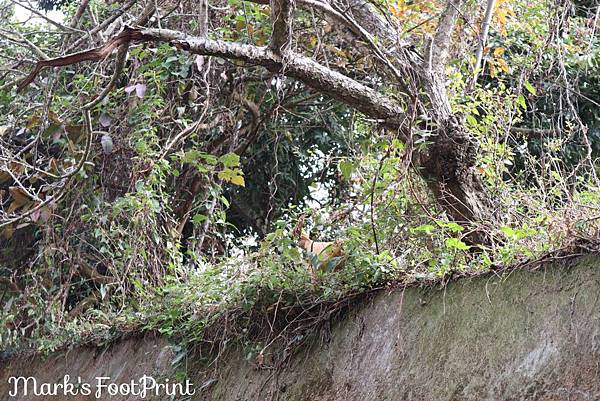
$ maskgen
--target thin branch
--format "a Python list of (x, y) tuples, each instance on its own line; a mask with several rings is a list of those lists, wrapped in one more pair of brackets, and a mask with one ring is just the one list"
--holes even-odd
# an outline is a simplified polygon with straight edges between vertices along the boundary
[(73, 50), (86, 41), (98, 32), (106, 28), (126, 12), (134, 5), (136, 4), (137, 0), (129, 0), (127, 3), (123, 4), (121, 8), (115, 11), (100, 24), (88, 32), (69, 47), (69, 50)]
[(375, 202), (374, 198), (378, 179), (385, 161), (389, 156), (391, 151), (391, 147), (388, 147), (387, 151), (381, 159), (378, 165), (378, 168), (374, 176), (371, 190), (370, 199), (370, 211), (371, 227), (376, 250), (376, 254), (379, 255), (380, 251), (378, 240), (375, 220), (374, 216)]
[(60, 178), (67, 180), (62, 187), (63, 191), (57, 196), (48, 196), (44, 201), (39, 203), (34, 207), (23, 213), (14, 217), (5, 220), (0, 223), (0, 228), (10, 225), (17, 222), (26, 217), (30, 216), (34, 213), (53, 202), (56, 203), (64, 197), (68, 191), (68, 186), (73, 178), (84, 166), (88, 158), (91, 148), (93, 134), (92, 127), (91, 118), (89, 110), (84, 110), (84, 119), (86, 123), (87, 133), (87, 140), (85, 146), (84, 153), (75, 168), (75, 169)]
[(172, 149), (191, 135), (199, 131), (204, 131), (212, 129), (216, 127), (220, 121), (219, 115), (212, 122), (208, 123), (201, 123), (202, 119), (199, 120), (191, 124), (184, 129), (165, 145), (163, 151), (157, 160), (162, 160)]
[[(388, 58), (385, 53), (376, 42), (374, 35), (365, 29), (350, 13), (340, 10), (326, 2), (318, 0), (296, 0), (295, 2), (300, 6), (307, 9), (314, 9), (332, 20), (332, 22), (341, 24), (349, 29), (360, 39), (364, 40), (375, 53), (376, 57), (385, 64), (388, 69), (392, 72), (395, 78), (402, 82), (403, 78), (399, 71)], [(258, 4), (267, 4), (267, 0), (249, 0)], [(401, 47), (408, 46), (408, 43), (395, 43), (395, 45)], [(390, 41), (393, 34), (391, 33), (385, 37)], [(406, 85), (402, 86), (406, 89)]]
[(73, 28), (77, 28), (77, 27), (82, 16), (88, 6), (90, 0), (82, 0), (79, 5), (70, 23), (70, 27)]
[(560, 130), (554, 129), (531, 128), (523, 127), (511, 127), (509, 132), (530, 138), (540, 138), (558, 134)]
[(27, 10), (36, 15), (36, 16), (45, 20), (49, 23), (63, 30), (75, 32), (84, 33), (84, 31), (64, 25), (53, 20), (41, 12), (33, 8), (26, 5), (15, 0), (9, 0), (10, 2)]
[(481, 30), (479, 38), (478, 45), (476, 53), (476, 61), (473, 67), (473, 78), (470, 83), (467, 91), (469, 91), (473, 88), (477, 81), (480, 71), (483, 58), (483, 53), (487, 39), (495, 5), (495, 0), (488, 0), (486, 9), (484, 19), (481, 26)]
[(127, 44), (132, 40), (132, 36), (130, 34), (131, 30), (127, 30), (112, 39), (104, 46), (94, 49), (76, 53), (53, 59), (39, 61), (32, 72), (18, 85), (17, 92), (21, 91), (32, 82), (40, 71), (47, 67), (57, 67), (69, 65), (81, 62), (82, 61), (99, 61), (109, 56), (112, 52), (114, 50), (122, 45)]
[(103, 275), (101, 274), (85, 260), (82, 257), (78, 257), (78, 270), (81, 275), (86, 278), (91, 280), (97, 284), (102, 284), (106, 285), (114, 283), (117, 281), (115, 277)]
[[(44, 60), (49, 58), (46, 53), (37, 46), (32, 42), (28, 40), (28, 39), (18, 32), (11, 32), (0, 29), (0, 36), (5, 38), (10, 41), (30, 49), (36, 56)], [(16, 36), (16, 38), (10, 36), (9, 34), (12, 34)]]

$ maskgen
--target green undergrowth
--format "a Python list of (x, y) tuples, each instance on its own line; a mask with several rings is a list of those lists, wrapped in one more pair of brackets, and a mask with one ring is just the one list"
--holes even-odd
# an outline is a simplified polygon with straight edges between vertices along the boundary
[[(91, 308), (83, 315), (67, 322), (48, 322), (45, 335), (14, 343), (15, 352), (46, 354), (83, 345), (105, 346), (121, 338), (148, 333), (157, 333), (177, 343), (186, 354), (191, 351), (206, 362), (214, 361), (231, 345), (244, 347), (247, 358), (256, 358), (275, 344), (283, 345), (287, 352), (283, 357), (289, 357), (323, 325), (361, 301), (382, 290), (408, 286), (443, 286), (452, 278), (485, 274), (492, 270), (510, 268), (486, 263), (484, 253), (460, 255), (471, 263), (466, 269), (442, 272), (438, 270), (416, 269), (385, 252), (379, 254), (367, 253), (357, 243), (350, 240), (345, 243), (346, 255), (336, 272), (330, 271), (317, 260), (299, 251), (285, 231), (280, 229), (271, 235), (268, 241), (263, 242), (259, 250), (246, 256), (228, 258), (219, 263), (207, 264), (193, 271), (177, 272), (166, 276), (161, 285), (148, 285), (139, 280), (134, 281), (135, 288), (122, 309), (103, 310), (99, 308)], [(578, 239), (552, 253), (540, 254), (533, 258), (519, 262), (511, 268), (526, 267), (560, 258), (596, 252), (600, 249), (598, 242)], [(315, 267), (325, 267), (322, 271)]]
[(66, 323), (48, 325), (48, 333), (27, 343), (19, 343), (19, 349), (45, 353), (84, 344), (106, 344), (124, 336), (154, 331), (187, 347), (208, 348), (207, 357), (231, 343), (244, 344), (254, 347), (265, 346), (276, 338), (284, 338), (293, 333), (293, 342), (301, 342), (305, 335), (355, 300), (398, 281), (403, 274), (402, 268), (387, 254), (368, 257), (348, 256), (339, 261), (344, 266), (336, 272), (315, 270), (317, 260), (303, 257), (292, 241), (272, 238), (272, 242), (265, 242), (260, 250), (247, 256), (232, 257), (215, 264), (207, 264), (195, 270), (166, 276), (160, 285), (147, 285), (139, 280), (134, 281), (135, 290), (128, 298), (126, 307), (119, 311), (88, 310), (84, 315)]

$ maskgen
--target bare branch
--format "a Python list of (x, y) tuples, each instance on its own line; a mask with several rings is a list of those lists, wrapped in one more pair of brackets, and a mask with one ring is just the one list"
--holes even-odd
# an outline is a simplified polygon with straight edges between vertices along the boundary
[[(355, 108), (372, 117), (385, 120), (391, 124), (399, 124), (403, 113), (402, 109), (393, 101), (374, 90), (320, 64), (309, 58), (293, 53), (289, 53), (286, 58), (284, 75), (295, 78), (320, 91)], [(240, 60), (250, 64), (260, 65), (274, 72), (282, 72), (283, 66), (282, 59), (270, 50), (253, 46), (194, 38), (173, 41), (173, 45), (196, 54), (210, 55)]]
[(9, 0), (10, 2), (27, 10), (36, 15), (36, 16), (45, 20), (49, 23), (61, 29), (62, 30), (67, 31), (78, 32), (83, 33), (84, 31), (64, 25), (55, 21), (48, 17), (43, 13), (18, 1), (14, 0)]
[[(351, 13), (341, 10), (325, 1), (317, 0), (295, 0), (296, 5), (305, 9), (313, 9), (332, 20), (332, 22), (341, 24), (349, 29), (360, 39), (365, 41), (377, 52), (385, 53), (376, 43), (375, 36), (379, 42), (384, 42), (393, 46), (390, 52), (395, 48), (406, 47), (411, 46), (408, 42), (399, 40), (396, 33), (378, 13), (371, 4), (357, 0), (352, 0), (350, 7), (356, 13), (356, 17)], [(254, 3), (261, 4), (269, 4), (269, 0), (248, 0)]]
[(129, 0), (128, 2), (122, 5), (120, 9), (115, 11), (100, 24), (88, 32), (69, 47), (70, 50), (73, 50), (86, 41), (92, 36), (108, 27), (111, 24), (131, 8), (135, 3), (136, 5), (137, 0)]
[(73, 17), (70, 23), (70, 27), (73, 28), (77, 28), (78, 25), (81, 18), (83, 14), (87, 8), (90, 0), (82, 0), (79, 5), (74, 16)]
[(112, 52), (114, 50), (122, 45), (126, 44), (135, 39), (135, 30), (130, 29), (126, 29), (118, 35), (107, 42), (105, 45), (98, 48), (76, 53), (53, 59), (39, 61), (32, 72), (17, 86), (17, 93), (22, 90), (32, 82), (40, 71), (47, 67), (57, 67), (69, 65), (85, 61), (96, 61), (101, 60), (109, 56)]
[(539, 139), (541, 138), (559, 134), (559, 130), (553, 129), (534, 128), (518, 127), (511, 127), (510, 130), (511, 133), (531, 139), (535, 139), (535, 138)]
[(208, 0), (200, 0), (200, 3), (199, 8), (200, 6), (199, 15), (199, 36), (202, 37), (207, 37), (208, 31)]
[(476, 84), (480, 70), (482, 62), (483, 56), (483, 52), (487, 38), (495, 4), (495, 0), (488, 0), (486, 9), (484, 19), (481, 26), (481, 31), (479, 37), (478, 45), (476, 53), (476, 61), (473, 67), (473, 80), (469, 83), (468, 92)]
[(87, 133), (87, 138), (85, 146), (84, 153), (73, 170), (60, 177), (59, 180), (64, 180), (65, 182), (61, 188), (63, 191), (57, 195), (47, 197), (44, 201), (40, 202), (34, 207), (23, 213), (14, 217), (0, 221), (0, 228), (10, 225), (17, 222), (26, 217), (30, 216), (34, 213), (51, 204), (60, 201), (65, 196), (68, 191), (70, 182), (75, 175), (79, 173), (85, 164), (89, 156), (92, 142), (93, 133), (91, 119), (89, 110), (84, 110), (84, 119), (86, 123)]
[(81, 275), (86, 278), (91, 280), (97, 284), (102, 284), (106, 285), (114, 283), (117, 281), (115, 277), (102, 275), (93, 267), (82, 257), (78, 257), (78, 270)]
[[(3, 37), (8, 40), (24, 47), (28, 48), (41, 59), (47, 59), (49, 58), (44, 51), (43, 51), (37, 46), (17, 31), (11, 32), (6, 31), (0, 28), (0, 37)], [(11, 34), (16, 36), (16, 38), (10, 36)]]

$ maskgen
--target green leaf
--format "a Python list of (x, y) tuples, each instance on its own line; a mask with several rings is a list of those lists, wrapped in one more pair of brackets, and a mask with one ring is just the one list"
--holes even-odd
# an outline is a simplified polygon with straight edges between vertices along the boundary
[(193, 216), (192, 220), (193, 222), (198, 224), (203, 222), (204, 221), (208, 219), (209, 218), (205, 215), (201, 214), (197, 214)]
[(220, 157), (219, 160), (224, 166), (230, 168), (239, 166), (240, 162), (240, 156), (234, 153), (229, 153)]
[(218, 159), (214, 156), (209, 154), (201, 153), (200, 156), (201, 157), (205, 160), (205, 162), (211, 165), (215, 165), (218, 163)]
[(466, 119), (468, 123), (472, 126), (477, 126), (477, 121), (475, 117), (471, 115), (467, 115)]
[(532, 84), (527, 81), (525, 81), (524, 85), (528, 92), (535, 96), (537, 91), (536, 90), (533, 86)]
[(345, 159), (339, 162), (339, 168), (341, 173), (344, 178), (344, 179), (348, 180), (351, 176), (354, 169), (354, 164), (350, 161), (346, 159)]
[(194, 162), (200, 158), (201, 154), (201, 152), (197, 150), (190, 150), (186, 152), (185, 153), (181, 159), (182, 163), (190, 163)]
[(470, 247), (461, 240), (456, 238), (450, 238), (446, 239), (445, 243), (448, 248), (453, 248), (459, 250), (468, 250)]
[(505, 226), (501, 228), (502, 233), (503, 233), (509, 238), (514, 238), (516, 235), (515, 231), (510, 227)]
[(526, 110), (526, 103), (525, 99), (523, 95), (519, 95), (517, 98), (517, 103), (521, 108), (522, 110)]
[(226, 197), (222, 196), (220, 197), (221, 201), (226, 208), (229, 208), (230, 204), (230, 203)]
[(460, 232), (464, 230), (464, 227), (455, 222), (449, 222), (444, 225), (451, 231), (454, 232)]
[(435, 228), (435, 226), (429, 224), (425, 224), (414, 228), (411, 230), (414, 232), (422, 232), (428, 235), (431, 235), (433, 232)]

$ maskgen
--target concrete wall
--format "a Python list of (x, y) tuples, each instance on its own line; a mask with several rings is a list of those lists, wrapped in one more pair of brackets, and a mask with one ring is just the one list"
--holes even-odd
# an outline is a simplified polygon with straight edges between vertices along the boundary
[[(342, 401), (427, 400), (600, 400), (600, 257), (589, 256), (567, 264), (549, 265), (534, 272), (520, 271), (456, 281), (444, 288), (411, 288), (378, 295), (375, 299), (354, 309), (341, 322), (335, 323), (325, 341), (322, 336), (281, 370), (259, 369), (240, 352), (233, 352), (221, 359), (217, 369), (205, 370), (193, 367), (193, 357), (188, 372), (195, 384), (196, 394), (192, 400), (286, 400), (293, 401), (338, 400)], [(0, 400), (17, 400), (7, 396), (6, 380), (11, 375), (33, 375), (48, 381), (60, 379), (66, 374), (90, 377), (106, 374), (121, 382), (147, 374), (170, 375), (173, 350), (164, 340), (146, 338), (122, 342), (103, 352), (91, 349), (81, 349), (44, 360), (6, 360), (0, 372)], [(52, 399), (78, 400), (87, 398), (53, 397)], [(123, 397), (111, 399), (138, 399)]]

